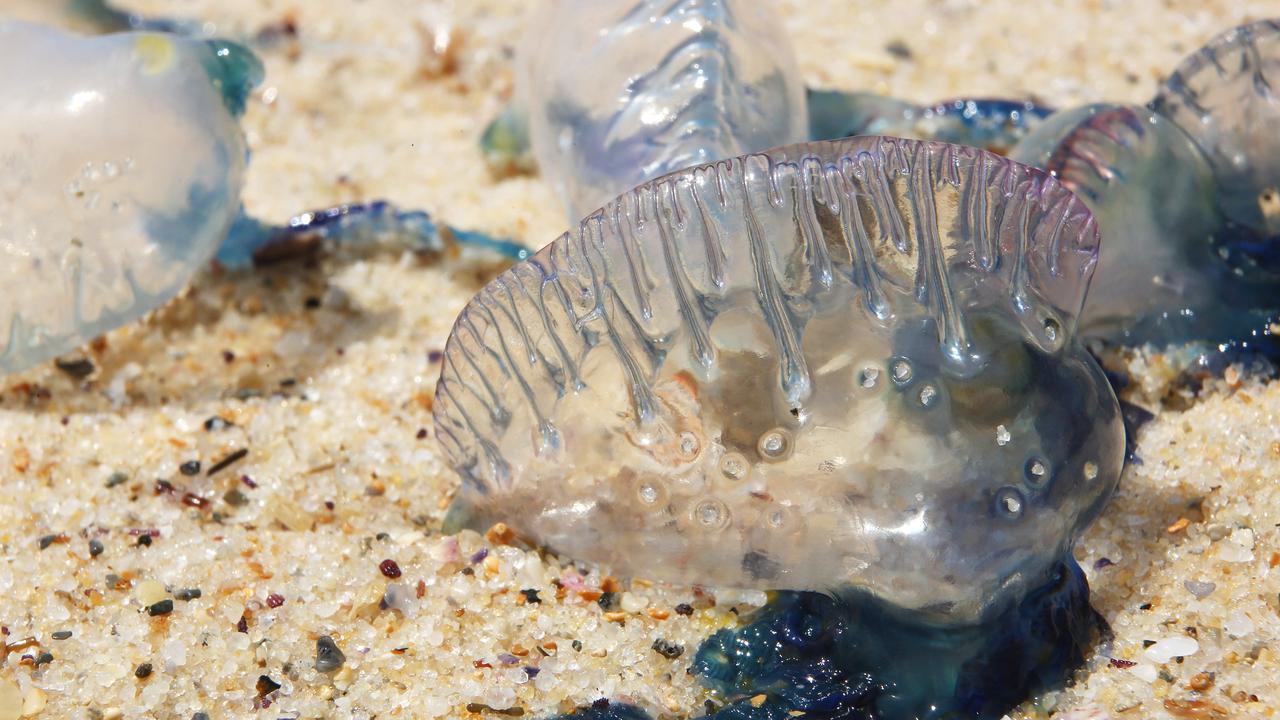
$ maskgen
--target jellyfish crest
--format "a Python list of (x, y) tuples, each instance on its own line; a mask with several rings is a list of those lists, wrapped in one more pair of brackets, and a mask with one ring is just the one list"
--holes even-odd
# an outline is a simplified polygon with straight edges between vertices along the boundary
[[(0, 371), (15, 371), (70, 350), (96, 336), (144, 315), (174, 296), (215, 251), (237, 213), (247, 150), (241, 130), (227, 105), (229, 93), (243, 98), (244, 84), (256, 75), (240, 73), (240, 87), (214, 86), (209, 63), (228, 62), (203, 42), (155, 33), (134, 33), (84, 38), (33, 25), (0, 22), (0, 262), (0, 285), (8, 290), (0, 300)], [(257, 63), (238, 57), (242, 68)]]
[[(1182, 63), (1162, 85), (1151, 107), (1190, 135), (1205, 154), (1219, 184), (1218, 201), (1225, 216), (1241, 230), (1260, 240), (1274, 240), (1280, 236), (1280, 134), (1275, 130), (1280, 120), (1280, 20), (1268, 19), (1238, 27), (1221, 34)], [(1270, 269), (1280, 272), (1280, 261)]]
[[(1219, 323), (1218, 317), (1181, 316), (1177, 311), (1184, 309), (1204, 310), (1225, 300), (1220, 270), (1226, 270), (1213, 245), (1213, 237), (1223, 222), (1213, 200), (1215, 186), (1210, 168), (1189, 137), (1167, 119), (1141, 106), (1097, 104), (1060, 112), (1027, 137), (1012, 153), (1015, 160), (1033, 163), (1049, 171), (1090, 207), (1106, 237), (1081, 321), (1082, 333), (1114, 340), (1165, 341), (1192, 330), (1191, 323)], [(1177, 321), (1152, 322), (1171, 314)]]
[(555, 184), (575, 220), (599, 207), (605, 200), (648, 179), (690, 166), (803, 139), (807, 130), (803, 87), (793, 54), (781, 29), (783, 24), (765, 4), (738, 0), (559, 0), (546, 3), (525, 31), (518, 58), (517, 96), (527, 113), (530, 136), (539, 167)]
[(617, 199), (482, 290), (460, 315), (447, 345), (435, 405), (436, 429), (450, 462), (465, 479), (461, 495), (471, 522), (505, 521), (533, 539), (579, 559), (608, 562), (614, 570), (678, 583), (820, 590), (850, 585), (944, 622), (970, 622), (1038, 584), (1114, 489), (1124, 443), (1110, 386), (1073, 334), (1100, 242), (1090, 214), (1069, 191), (1043, 172), (967, 147), (875, 137), (790, 146), (691, 168), (647, 183)]

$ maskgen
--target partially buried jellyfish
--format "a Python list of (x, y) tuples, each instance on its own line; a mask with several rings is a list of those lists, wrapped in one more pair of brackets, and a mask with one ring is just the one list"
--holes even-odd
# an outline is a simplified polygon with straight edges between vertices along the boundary
[(18, 370), (70, 350), (97, 335), (138, 318), (173, 297), (215, 252), (237, 214), (247, 149), (237, 121), (249, 92), (261, 77), (261, 66), (248, 50), (224, 41), (200, 41), (147, 32), (84, 38), (19, 22), (0, 25), (0, 258), (0, 373)]
[(1130, 343), (1168, 344), (1189, 341), (1236, 342), (1275, 354), (1270, 328), (1280, 309), (1280, 108), (1280, 22), (1268, 19), (1223, 33), (1177, 67), (1148, 107), (1108, 104), (1066, 110), (1050, 117), (1011, 152), (1015, 159), (1046, 168), (1077, 193), (1096, 215), (1105, 242), (1080, 329), (1087, 334)]
[[(1117, 404), (1105, 377), (1076, 338), (1076, 322), (1099, 248), (1090, 211), (1052, 177), (987, 152), (940, 143), (866, 137), (786, 147), (686, 169), (625, 193), (531, 258), (497, 277), (460, 314), (447, 346), (435, 404), (436, 433), (463, 482), (454, 518), (482, 526), (501, 519), (532, 540), (578, 559), (602, 562), (623, 573), (678, 583), (836, 592), (894, 618), (894, 653), (868, 640), (858, 655), (877, 672), (907, 672), (901, 659), (938, 655), (937, 667), (910, 681), (895, 674), (882, 717), (908, 717), (926, 707), (960, 709), (962, 679), (989, 633), (1010, 633), (1009, 613), (1036, 615), (1040, 628), (1056, 627), (1025, 599), (1062, 580), (1077, 533), (1098, 514), (1116, 487), (1125, 443)], [(1038, 670), (1031, 659), (1007, 683)]]
[(525, 31), (517, 61), (517, 98), (528, 114), (528, 130), (538, 165), (559, 191), (573, 220), (588, 214), (610, 198), (648, 179), (690, 166), (806, 139), (807, 125), (804, 91), (794, 57), (778, 16), (765, 4), (749, 0), (546, 0)]

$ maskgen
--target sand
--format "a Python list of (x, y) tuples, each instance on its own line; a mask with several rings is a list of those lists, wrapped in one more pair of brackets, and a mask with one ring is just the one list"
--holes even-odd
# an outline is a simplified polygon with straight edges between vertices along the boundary
[[(618, 581), (475, 533), (443, 538), (437, 528), (457, 482), (430, 439), (430, 407), (441, 349), (453, 318), (488, 272), (395, 249), (332, 252), (316, 261), (245, 273), (204, 272), (187, 293), (142, 323), (112, 333), (85, 351), (93, 373), (78, 379), (50, 364), (0, 381), (0, 642), (0, 718), (144, 718), (392, 718), (493, 716), (496, 709), (539, 717), (603, 697), (636, 703), (666, 717), (701, 715), (706, 693), (685, 671), (700, 640), (762, 602), (764, 596), (622, 582), (620, 609), (608, 616), (594, 599)], [(1233, 374), (1167, 404), (1159, 361), (1139, 365), (1140, 400), (1154, 410), (1117, 498), (1076, 549), (1092, 583), (1096, 606), (1114, 630), (1071, 687), (1028, 702), (1014, 717), (1102, 718), (1271, 717), (1280, 706), (1280, 424), (1280, 387)], [(279, 222), (305, 209), (377, 197), (429, 210), (451, 223), (542, 245), (564, 229), (558, 203), (538, 177), (495, 178), (485, 169), (475, 139), (510, 94), (512, 48), (526, 3), (494, 0), (413, 3), (406, 0), (131, 0), (138, 10), (205, 19), (219, 32), (246, 38), (267, 29), (283, 37), (262, 48), (268, 79), (252, 98), (245, 124), (253, 154), (244, 201), (252, 215)], [(1277, 2), (1173, 0), (807, 3), (779, 1), (810, 85), (867, 89), (925, 101), (963, 94), (1025, 96), (1058, 105), (1103, 99), (1144, 102), (1174, 63), (1222, 29), (1280, 11)], [(47, 0), (7, 0), (0, 14), (71, 23)], [(337, 671), (316, 670), (316, 642), (330, 636), (346, 657)], [(651, 649), (658, 638), (685, 649), (673, 659)], [(210, 474), (217, 462), (243, 449), (245, 456)], [(909, 58), (885, 48), (905, 43)]]

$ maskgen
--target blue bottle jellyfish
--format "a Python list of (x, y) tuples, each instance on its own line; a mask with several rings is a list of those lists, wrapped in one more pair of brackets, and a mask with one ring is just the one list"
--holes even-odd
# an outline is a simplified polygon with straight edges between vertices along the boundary
[[(1091, 618), (1069, 548), (1115, 490), (1123, 458), (1124, 434), (1112, 389), (1075, 332), (1098, 250), (1098, 230), (1087, 208), (1051, 176), (983, 151), (938, 143), (863, 137), (788, 147), (686, 169), (639, 186), (584, 219), (575, 229), (495, 279), (460, 314), (446, 348), (435, 404), (436, 436), (464, 482), (451, 520), (483, 527), (499, 519), (540, 545), (632, 575), (678, 583), (818, 591), (839, 594), (870, 619), (854, 663), (898, 688), (876, 703), (885, 718), (942, 717), (986, 697), (969, 670), (1002, 642), (1045, 650), (1078, 642), (1049, 630), (1053, 613)], [(1029, 658), (1014, 686), (1023, 690), (1048, 671)], [(908, 667), (930, 655), (937, 666), (911, 676)]]
[(84, 38), (30, 24), (0, 23), (0, 194), (0, 287), (0, 371), (12, 372), (61, 354), (106, 331), (140, 317), (172, 298), (213, 254), (238, 213), (247, 149), (237, 120), (249, 91), (261, 78), (261, 66), (249, 51), (229, 42), (191, 40), (155, 33), (134, 33)]
[(1090, 206), (1106, 239), (1081, 325), (1085, 333), (1128, 344), (1151, 343), (1158, 346), (1202, 340), (1226, 348), (1259, 350), (1275, 356), (1277, 350), (1269, 329), (1280, 312), (1280, 257), (1276, 250), (1280, 227), (1280, 97), (1280, 22), (1266, 20), (1226, 31), (1179, 65), (1148, 106), (1097, 105), (1063, 111), (1050, 118), (1015, 147), (1011, 157), (1052, 171)]
[(693, 165), (805, 139), (807, 128), (803, 89), (793, 55), (779, 20), (765, 3), (743, 0), (555, 0), (546, 4), (526, 29), (517, 59), (517, 98), (527, 115), (528, 130), (538, 165), (563, 198), (573, 219), (587, 214), (608, 199), (651, 178)]

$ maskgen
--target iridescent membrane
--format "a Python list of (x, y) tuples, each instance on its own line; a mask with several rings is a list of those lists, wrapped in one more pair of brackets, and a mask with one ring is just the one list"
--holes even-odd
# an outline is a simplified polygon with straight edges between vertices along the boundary
[[(870, 134), (892, 135), (982, 147), (1058, 173), (1088, 202), (1108, 238), (1081, 329), (1087, 335), (1128, 343), (1170, 344), (1201, 341), (1216, 345), (1223, 359), (1249, 350), (1280, 359), (1280, 345), (1271, 332), (1280, 313), (1276, 289), (1280, 264), (1276, 237), (1280, 223), (1280, 117), (1280, 21), (1266, 20), (1226, 31), (1180, 65), (1148, 108), (1107, 104), (1075, 108), (1050, 115), (1051, 109), (1026, 101), (960, 99), (926, 107), (874, 94), (810, 89), (806, 97), (811, 140)], [(508, 109), (501, 119), (509, 133), (494, 133), (504, 141), (481, 142), (496, 164), (527, 163), (517, 110)]]
[(1052, 171), (1092, 209), (1106, 240), (1081, 324), (1084, 333), (1126, 343), (1169, 344), (1200, 340), (1219, 345), (1214, 351), (1250, 349), (1278, 356), (1271, 328), (1280, 310), (1280, 256), (1276, 252), (1280, 223), (1280, 95), (1280, 23), (1268, 20), (1227, 31), (1178, 67), (1148, 108), (1100, 104), (1056, 113), (1013, 150), (1011, 157)]
[[(648, 183), (610, 203), (536, 255), (495, 279), (460, 315), (446, 348), (435, 404), (436, 435), (464, 482), (449, 524), (506, 522), (526, 538), (577, 559), (607, 563), (613, 571), (676, 583), (820, 591), (843, 598), (833, 611), (795, 615), (785, 601), (754, 632), (774, 633), (776, 622), (800, 622), (796, 645), (731, 656), (754, 639), (717, 635), (699, 654), (698, 669), (730, 704), (726, 717), (783, 717), (792, 711), (848, 717), (996, 717), (1031, 689), (1059, 682), (1080, 658), (1093, 623), (1086, 588), (1068, 553), (1078, 533), (1100, 511), (1116, 486), (1125, 448), (1120, 412), (1105, 377), (1075, 336), (1075, 324), (1098, 250), (1097, 230), (1086, 208), (1052, 177), (983, 151), (937, 143), (863, 137), (788, 147), (689, 169)], [(739, 700), (763, 694), (772, 715)], [(1017, 672), (994, 673), (1002, 659), (1013, 659)]]
[(213, 253), (237, 215), (247, 150), (237, 120), (249, 90), (261, 79), (261, 66), (245, 48), (223, 41), (199, 41), (152, 33), (131, 33), (87, 39), (20, 23), (0, 23), (0, 222), (0, 336), (0, 373), (18, 370), (67, 351), (105, 331), (136, 319), (173, 297)]
[(575, 558), (603, 562), (620, 572), (679, 583), (820, 590), (853, 587), (939, 624), (966, 624), (1003, 610), (1041, 583), (1113, 491), (1124, 454), (1117, 404), (1103, 375), (1075, 338), (1075, 323), (1098, 249), (1096, 229), (1087, 210), (1051, 177), (988, 153), (949, 145), (877, 137), (783, 148), (686, 170), (628, 192), (489, 285), (461, 313), (448, 343), (435, 405), (437, 437), (464, 481), (454, 519), (481, 525), (501, 519), (527, 536)]
[(1058, 113), (1013, 153), (1014, 159), (1042, 167), (1053, 173), (1093, 209), (1104, 237), (1099, 264), (1081, 320), (1082, 332), (1120, 340), (1148, 337), (1159, 329), (1176, 325), (1192, 337), (1215, 331), (1216, 318), (1202, 318), (1181, 312), (1186, 308), (1229, 303), (1229, 298), (1219, 294), (1235, 286), (1209, 240), (1222, 224), (1213, 202), (1214, 178), (1204, 158), (1187, 136), (1167, 119), (1140, 106), (1093, 105)]
[(1280, 48), (1280, 20), (1270, 19), (1235, 28), (1222, 34), (1178, 66), (1163, 85), (1150, 107), (1183, 129), (1204, 153), (1217, 181), (1216, 199), (1233, 237), (1224, 244), (1240, 258), (1226, 258), (1241, 266), (1254, 263), (1273, 276), (1280, 270), (1276, 247), (1280, 240)]
[(614, 196), (652, 178), (690, 166), (805, 139), (807, 125), (802, 84), (782, 23), (767, 4), (748, 0), (559, 0), (545, 3), (526, 29), (516, 61), (518, 99), (527, 114), (529, 134), (537, 163), (564, 200), (572, 218), (581, 218)]

